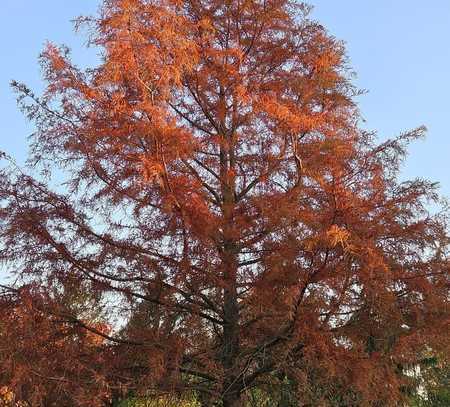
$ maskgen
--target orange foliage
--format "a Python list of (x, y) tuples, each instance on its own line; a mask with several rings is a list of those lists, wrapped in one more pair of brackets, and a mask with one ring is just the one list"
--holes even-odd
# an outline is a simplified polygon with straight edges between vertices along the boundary
[[(0, 375), (0, 406), (2, 401), (8, 406), (52, 406), (77, 405), (102, 406), (111, 399), (111, 391), (102, 367), (103, 354), (108, 348), (104, 338), (73, 323), (70, 316), (63, 311), (62, 304), (58, 304), (30, 287), (24, 287), (20, 290), (11, 292), (2, 296), (0, 303), (0, 335), (1, 347), (0, 358), (1, 362)], [(107, 326), (92, 323), (93, 330), (108, 332)], [(47, 315), (50, 309), (53, 315)]]
[[(105, 392), (197, 391), (206, 406), (221, 399), (224, 407), (240, 405), (243, 394), (253, 387), (267, 388), (288, 378), (304, 404), (325, 405), (338, 394), (349, 405), (392, 405), (401, 399), (405, 378), (400, 368), (414, 363), (423, 349), (441, 349), (448, 334), (448, 238), (445, 213), (430, 214), (426, 208), (430, 201), (438, 202), (434, 184), (423, 180), (398, 182), (398, 171), (407, 144), (424, 133), (422, 127), (378, 146), (370, 134), (358, 129), (359, 114), (353, 99), (358, 92), (350, 82), (344, 46), (308, 17), (309, 6), (292, 0), (199, 1), (195, 0), (105, 0), (99, 17), (78, 20), (91, 26), (90, 42), (101, 49), (103, 61), (96, 67), (83, 72), (70, 62), (68, 50), (49, 44), (40, 59), (48, 89), (39, 98), (23, 85), (15, 83), (24, 111), (36, 124), (30, 160), (48, 172), (58, 165), (68, 173), (64, 192), (52, 192), (47, 184), (10, 167), (2, 171), (0, 185), (1, 256), (26, 281), (34, 281), (44, 292), (56, 289), (69, 278), (110, 305), (110, 332), (73, 318), (64, 324), (80, 331), (90, 329), (81, 346), (96, 365), (87, 373), (70, 341), (59, 341), (65, 360), (81, 372), (75, 379), (87, 394)], [(39, 362), (50, 377), (52, 357), (40, 341), (28, 343), (31, 351), (43, 352)], [(52, 335), (63, 328), (51, 318), (42, 322), (44, 335)], [(59, 304), (56, 298), (42, 304), (41, 311), (53, 315)], [(30, 332), (31, 313), (18, 325), (5, 326)], [(48, 386), (28, 372), (30, 386), (37, 381), (43, 396)], [(15, 372), (7, 386), (23, 386)], [(75, 390), (68, 384), (60, 384), (68, 395)], [(90, 374), (96, 375), (93, 381), (82, 381)]]

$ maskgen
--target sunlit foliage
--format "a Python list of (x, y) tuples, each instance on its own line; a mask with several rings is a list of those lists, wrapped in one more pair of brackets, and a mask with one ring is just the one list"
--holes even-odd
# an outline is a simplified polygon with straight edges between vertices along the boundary
[[(37, 127), (31, 139), (30, 170), (19, 170), (11, 161), (0, 173), (0, 257), (21, 284), (33, 284), (25, 306), (38, 311), (27, 313), (13, 329), (23, 329), (15, 351), (10, 347), (0, 355), (7, 360), (28, 350), (44, 364), (51, 364), (51, 355), (42, 342), (68, 331), (82, 342), (60, 341), (64, 359), (53, 346), (52, 356), (65, 360), (57, 365), (63, 378), (59, 390), (83, 407), (141, 397), (149, 393), (180, 397), (195, 392), (201, 405), (240, 406), (264, 395), (280, 400), (286, 387), (301, 406), (389, 406), (402, 402), (409, 380), (402, 367), (414, 365), (425, 348), (440, 351), (448, 340), (449, 296), (447, 213), (443, 210), (429, 211), (430, 204), (441, 207), (435, 184), (422, 179), (400, 182), (397, 176), (409, 142), (423, 136), (423, 127), (377, 145), (375, 136), (359, 129), (360, 119), (344, 46), (309, 16), (309, 6), (293, 0), (105, 0), (98, 17), (78, 19), (90, 32), (89, 43), (100, 50), (101, 63), (84, 71), (72, 63), (68, 49), (49, 43), (40, 57), (47, 88), (39, 97), (24, 85), (14, 82), (22, 109)], [(59, 300), (68, 280), (103, 308), (103, 330)], [(9, 363), (0, 383), (13, 390), (35, 385), (34, 397), (47, 397), (45, 379), (20, 373), (27, 363)], [(65, 183), (53, 189), (55, 170), (66, 173)]]

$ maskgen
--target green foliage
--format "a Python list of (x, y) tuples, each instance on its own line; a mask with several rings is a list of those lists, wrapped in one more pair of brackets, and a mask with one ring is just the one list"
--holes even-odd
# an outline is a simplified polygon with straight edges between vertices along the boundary
[(164, 396), (160, 397), (139, 398), (135, 397), (128, 398), (117, 403), (114, 407), (200, 407), (194, 396), (188, 397), (182, 399), (170, 396)]
[(416, 392), (411, 398), (411, 407), (446, 407), (450, 406), (450, 367), (448, 363), (444, 362), (437, 357), (433, 356), (422, 360), (421, 365), (421, 375), (422, 383), (421, 390)]

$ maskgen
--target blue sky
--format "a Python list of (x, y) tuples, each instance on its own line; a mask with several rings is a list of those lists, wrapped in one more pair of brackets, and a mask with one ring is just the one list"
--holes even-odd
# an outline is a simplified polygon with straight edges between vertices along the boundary
[[(450, 0), (431, 0), (427, 2), (416, 0), (382, 0), (372, 1), (350, 0), (318, 0), (311, 2), (315, 7), (313, 15), (338, 38), (346, 42), (351, 64), (358, 76), (355, 83), (370, 92), (358, 99), (368, 129), (378, 130), (381, 138), (394, 136), (404, 131), (425, 124), (429, 130), (427, 139), (412, 146), (409, 157), (403, 171), (403, 177), (407, 178), (419, 176), (440, 182), (443, 194), (450, 197), (450, 142), (447, 125), (450, 118)], [(70, 20), (79, 14), (93, 14), (98, 7), (98, 0), (59, 1), (55, 0), (2, 0), (0, 34), (0, 47), (2, 58), (0, 65), (0, 149), (14, 156), (20, 164), (26, 157), (27, 145), (26, 138), (34, 129), (17, 109), (14, 95), (9, 88), (9, 80), (14, 79), (24, 82), (38, 93), (42, 88), (37, 58), (46, 40), (65, 44), (72, 48), (74, 60), (82, 66), (95, 64), (95, 53), (86, 51), (83, 47), (86, 38), (81, 34), (75, 34)]]

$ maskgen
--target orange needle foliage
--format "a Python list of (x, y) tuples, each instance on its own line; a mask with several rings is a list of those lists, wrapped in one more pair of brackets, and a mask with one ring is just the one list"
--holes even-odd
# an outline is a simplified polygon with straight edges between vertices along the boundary
[(108, 348), (105, 338), (99, 334), (107, 335), (109, 331), (107, 325), (90, 320), (91, 331), (85, 329), (79, 324), (74, 324), (73, 315), (58, 302), (31, 286), (27, 286), (15, 291), (4, 292), (0, 300), (0, 325), (1, 361), (0, 376), (3, 387), (0, 386), (0, 406), (11, 407), (87, 405), (94, 406), (103, 406), (111, 400), (111, 387), (105, 380), (105, 370), (111, 369), (104, 364), (104, 354)]
[[(224, 407), (241, 406), (254, 387), (269, 391), (288, 380), (301, 405), (393, 405), (402, 398), (406, 379), (403, 368), (415, 363), (424, 349), (441, 349), (448, 333), (448, 239), (445, 213), (432, 214), (427, 211), (428, 202), (438, 200), (434, 184), (421, 179), (399, 183), (398, 172), (407, 143), (423, 135), (422, 127), (377, 146), (372, 135), (358, 129), (359, 117), (343, 45), (308, 17), (309, 6), (290, 0), (105, 0), (99, 17), (79, 20), (90, 27), (90, 43), (101, 49), (101, 63), (92, 69), (80, 70), (70, 60), (68, 50), (49, 44), (40, 58), (48, 89), (39, 98), (23, 85), (14, 83), (26, 113), (36, 124), (30, 160), (48, 173), (57, 166), (68, 173), (66, 186), (53, 193), (47, 184), (11, 168), (3, 170), (0, 185), (1, 256), (24, 281), (32, 281), (53, 300), (41, 303), (41, 313), (55, 314), (59, 304), (52, 294), (69, 278), (100, 299), (110, 314), (110, 332), (95, 344), (92, 366), (102, 384), (112, 394), (196, 391), (205, 406), (220, 401)], [(72, 350), (65, 353), (73, 368), (60, 367), (83, 387), (81, 357)], [(23, 329), (43, 330), (45, 336), (62, 329), (55, 320), (37, 327), (23, 318)], [(91, 329), (87, 339), (100, 332), (77, 318), (65, 318), (76, 329)], [(13, 386), (22, 386), (13, 371), (20, 363), (8, 365)], [(99, 386), (85, 385), (96, 399)]]

